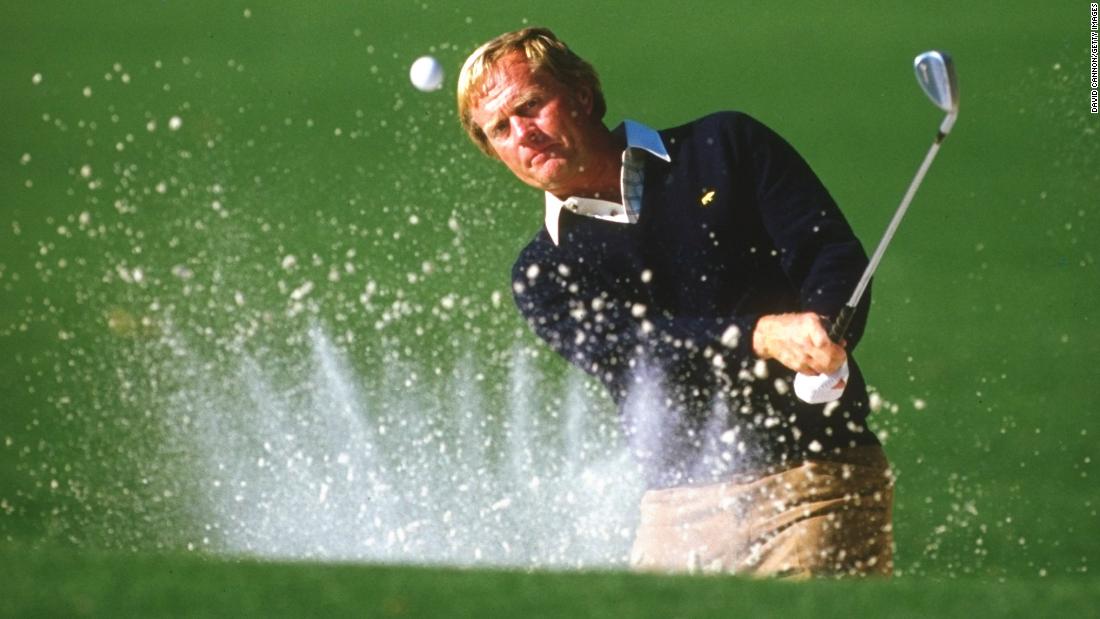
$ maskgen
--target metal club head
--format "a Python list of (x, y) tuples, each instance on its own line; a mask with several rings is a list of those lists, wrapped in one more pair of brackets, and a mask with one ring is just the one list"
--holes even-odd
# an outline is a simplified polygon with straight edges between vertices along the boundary
[(935, 105), (948, 114), (941, 126), (940, 133), (944, 136), (948, 133), (953, 125), (958, 113), (959, 99), (957, 80), (952, 59), (947, 53), (933, 50), (919, 54), (914, 60), (914, 67), (917, 80), (922, 89)]

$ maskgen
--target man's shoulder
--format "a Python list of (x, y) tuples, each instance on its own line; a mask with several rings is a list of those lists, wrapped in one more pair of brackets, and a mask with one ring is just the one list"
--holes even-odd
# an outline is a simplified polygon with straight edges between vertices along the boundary
[(769, 131), (765, 125), (746, 112), (733, 110), (714, 112), (680, 125), (658, 131), (660, 136), (671, 151), (690, 146), (711, 146), (719, 141), (734, 141), (760, 133)]
[(682, 133), (700, 129), (713, 128), (733, 129), (750, 127), (761, 123), (746, 112), (734, 110), (715, 111), (686, 123), (658, 131), (662, 134), (673, 134)]
[(513, 268), (513, 273), (524, 272), (533, 265), (537, 265), (545, 262), (557, 252), (558, 248), (553, 242), (543, 225), (538, 231), (520, 251), (514, 263)]

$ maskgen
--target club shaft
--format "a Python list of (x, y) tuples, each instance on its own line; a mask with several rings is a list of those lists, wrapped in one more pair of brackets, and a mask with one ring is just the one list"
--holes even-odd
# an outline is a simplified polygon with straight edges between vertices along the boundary
[(925, 157), (887, 228), (868, 264), (847, 305), (853, 308), (857, 306), (898, 227), (938, 151), (944, 137), (944, 133), (939, 133)]

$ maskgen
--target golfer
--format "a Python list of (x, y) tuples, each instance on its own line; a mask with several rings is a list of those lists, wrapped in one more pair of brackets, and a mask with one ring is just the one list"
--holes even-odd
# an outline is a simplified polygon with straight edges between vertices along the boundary
[[(880, 444), (865, 422), (869, 408), (864, 378), (850, 352), (860, 340), (870, 298), (866, 294), (842, 345), (831, 342), (821, 321), (839, 313), (867, 263), (866, 254), (831, 197), (802, 158), (779, 135), (744, 113), (720, 112), (661, 132), (629, 120), (611, 130), (602, 122), (607, 107), (595, 70), (546, 28), (529, 28), (501, 35), (478, 48), (465, 62), (458, 80), (458, 114), (469, 137), (487, 155), (500, 161), (521, 181), (545, 193), (543, 225), (519, 255), (511, 274), (516, 305), (532, 328), (556, 353), (603, 382), (619, 407), (629, 441), (647, 479), (630, 563), (639, 570), (714, 571), (783, 577), (892, 573), (892, 477)], [(843, 397), (825, 406), (798, 401), (790, 388), (796, 372), (818, 374), (836, 371), (846, 360), (851, 367)]]

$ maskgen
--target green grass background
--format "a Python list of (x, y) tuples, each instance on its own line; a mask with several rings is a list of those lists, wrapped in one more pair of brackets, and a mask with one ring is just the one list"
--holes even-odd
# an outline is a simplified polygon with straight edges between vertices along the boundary
[[(719, 608), (842, 609), (856, 595), (877, 612), (947, 608), (1035, 609), (1087, 598), (1094, 605), (1100, 545), (1096, 462), (1100, 291), (1094, 238), (1100, 189), (1100, 119), (1088, 109), (1088, 2), (884, 3), (568, 3), (370, 2), (5, 3), (0, 11), (0, 435), (0, 527), (7, 611), (108, 612), (112, 608), (168, 614), (210, 603), (256, 610), (269, 590), (299, 590), (301, 609), (363, 605), (379, 614), (444, 615), (539, 607), (599, 616), (624, 603), (637, 616), (698, 616)], [(900, 473), (896, 509), (899, 579), (865, 588), (598, 575), (524, 575), (496, 572), (268, 565), (187, 558), (173, 528), (188, 518), (186, 506), (142, 487), (151, 474), (171, 475), (171, 462), (148, 457), (163, 430), (162, 399), (176, 380), (162, 350), (147, 345), (169, 323), (192, 336), (216, 366), (226, 349), (293, 351), (311, 320), (333, 325), (365, 374), (394, 352), (429, 367), (473, 354), (497, 377), (515, 340), (534, 342), (508, 304), (507, 266), (541, 220), (540, 199), (472, 149), (452, 119), (454, 74), (467, 52), (490, 35), (527, 24), (549, 25), (601, 71), (612, 124), (625, 116), (663, 127), (718, 109), (743, 109), (768, 123), (794, 143), (828, 185), (868, 247), (873, 247), (927, 148), (942, 116), (921, 96), (910, 71), (912, 56), (935, 46), (956, 56), (961, 92), (961, 114), (876, 277), (872, 318), (859, 356), (871, 382), (892, 404), (874, 420)], [(459, 320), (423, 311), (376, 331), (381, 312), (358, 303), (366, 278), (377, 283), (380, 297), (429, 307), (450, 292), (469, 299)], [(449, 69), (444, 91), (424, 95), (408, 86), (407, 66), (423, 53), (434, 53)], [(288, 292), (307, 279), (318, 286), (298, 308)], [(136, 580), (133, 591), (100, 585), (103, 573)], [(356, 273), (331, 282), (328, 274), (349, 261)], [(542, 371), (560, 377), (563, 364), (543, 359)], [(300, 266), (288, 275), (280, 259), (298, 255)], [(429, 261), (437, 273), (408, 283)], [(178, 132), (166, 128), (173, 114), (184, 120)]]

